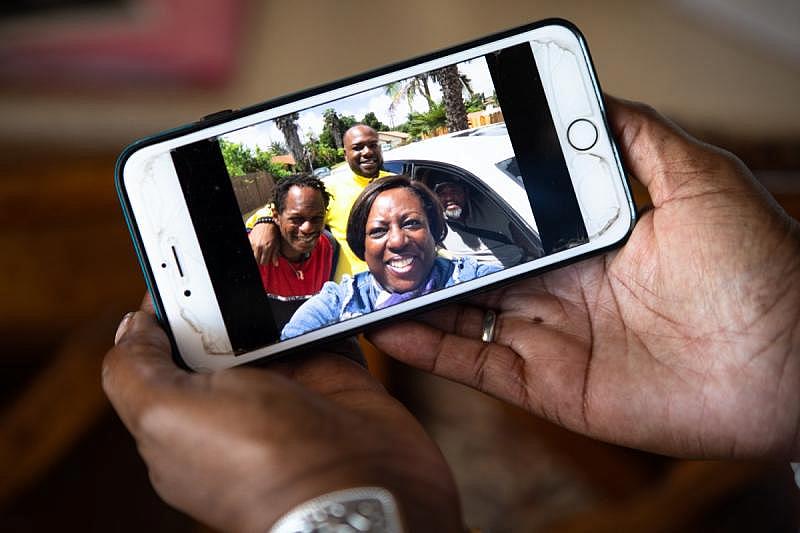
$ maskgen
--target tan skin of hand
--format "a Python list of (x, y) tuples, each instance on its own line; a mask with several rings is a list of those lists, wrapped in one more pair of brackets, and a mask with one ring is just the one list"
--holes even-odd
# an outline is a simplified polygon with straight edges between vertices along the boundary
[[(755, 180), (742, 163), (728, 153), (695, 141), (647, 107), (608, 98), (609, 117), (629, 171), (648, 188), (654, 207), (642, 215), (624, 248), (426, 314), (417, 321), (407, 321), (370, 333), (373, 343), (399, 360), (487, 392), (580, 433), (621, 444), (667, 454), (696, 457), (799, 457), (800, 401), (800, 230)], [(498, 312), (494, 342), (486, 345), (480, 341), (485, 308)]]
[(359, 365), (338, 355), (322, 353), (263, 368), (237, 368), (210, 374), (191, 374), (176, 367), (170, 357), (170, 344), (152, 314), (148, 299), (140, 310), (121, 324), (117, 345), (105, 356), (102, 385), (118, 413), (136, 440), (156, 491), (166, 502), (221, 531), (265, 531), (281, 516), (302, 502), (330, 491), (359, 486), (380, 486), (389, 489), (397, 498), (406, 527), (413, 531), (463, 531), (458, 500), (451, 474), (440, 452), (409, 412)]
[(249, 241), (256, 260), (260, 264), (267, 265), (272, 264), (277, 267), (280, 253), (280, 232), (277, 226), (273, 223), (259, 223), (252, 228), (248, 235)]

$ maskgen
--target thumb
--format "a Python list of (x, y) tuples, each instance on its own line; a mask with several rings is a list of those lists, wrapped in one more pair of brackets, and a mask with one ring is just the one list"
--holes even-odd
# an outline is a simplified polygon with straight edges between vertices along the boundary
[[(742, 180), (744, 165), (728, 152), (699, 142), (648, 105), (627, 101), (607, 95), (605, 97), (611, 127), (620, 145), (623, 160), (636, 179), (646, 187), (656, 209), (671, 200), (742, 186), (746, 186)], [(725, 164), (736, 168), (732, 173), (733, 168), (724, 168)]]
[(116, 344), (104, 357), (102, 372), (102, 385), (106, 394), (127, 426), (134, 432), (138, 422), (138, 415), (155, 400), (159, 393), (177, 386), (187, 374), (176, 366), (171, 359), (171, 345), (166, 335), (153, 316), (146, 309), (126, 316), (118, 331)]

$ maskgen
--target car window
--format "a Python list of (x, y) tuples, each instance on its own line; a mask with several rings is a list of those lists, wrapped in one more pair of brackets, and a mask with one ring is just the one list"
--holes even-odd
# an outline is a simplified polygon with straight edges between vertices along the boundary
[[(521, 223), (521, 219), (498, 194), (479, 178), (464, 170), (450, 166), (446, 167), (421, 163), (413, 163), (412, 178), (420, 180), (437, 193), (436, 189), (438, 184), (455, 181), (464, 185), (468, 192), (469, 201), (476, 213), (483, 213), (481, 220), (487, 221), (487, 226), (482, 229), (501, 233), (526, 250), (531, 250), (540, 248), (538, 235), (531, 231), (525, 224)], [(512, 171), (516, 168), (516, 160), (512, 158), (503, 162), (506, 168)], [(516, 181), (516, 177), (503, 170), (508, 175)], [(488, 222), (487, 215), (491, 217), (492, 222)]]
[(515, 157), (513, 157), (508, 159), (498, 162), (495, 166), (513, 179), (519, 184), (524, 186), (523, 182), (517, 161)]
[(413, 178), (423, 181), (430, 189), (435, 191), (438, 184), (445, 182), (457, 182), (462, 184), (468, 189), (468, 193), (473, 202), (485, 207), (490, 210), (498, 213), (508, 211), (498, 201), (497, 194), (483, 183), (478, 180), (468, 172), (460, 172), (456, 169), (452, 168), (445, 168), (423, 165), (425, 164), (415, 164), (412, 173)]
[(436, 184), (447, 181), (456, 181), (464, 183), (469, 186), (469, 180), (466, 180), (464, 176), (458, 173), (443, 169), (416, 164), (412, 172), (412, 177), (415, 179), (420, 180), (433, 190), (435, 188)]
[(404, 174), (404, 164), (399, 161), (386, 161), (383, 165), (383, 169), (390, 173), (397, 174)]

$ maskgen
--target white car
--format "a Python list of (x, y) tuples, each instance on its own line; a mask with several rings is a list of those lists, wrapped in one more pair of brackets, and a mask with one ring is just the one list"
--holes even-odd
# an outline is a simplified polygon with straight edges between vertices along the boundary
[(319, 167), (313, 170), (312, 172), (313, 176), (320, 178), (328, 176), (331, 174), (331, 169), (326, 166), (322, 166), (324, 167)]
[(523, 183), (505, 124), (494, 124), (441, 136), (398, 147), (384, 153), (384, 169), (397, 174), (404, 174), (423, 181), (432, 188), (440, 181), (459, 181), (469, 186), (472, 200), (481, 203), (488, 211), (507, 218), (514, 234), (529, 242), (519, 244), (528, 249), (542, 249), (537, 227), (531, 208), (531, 204)]

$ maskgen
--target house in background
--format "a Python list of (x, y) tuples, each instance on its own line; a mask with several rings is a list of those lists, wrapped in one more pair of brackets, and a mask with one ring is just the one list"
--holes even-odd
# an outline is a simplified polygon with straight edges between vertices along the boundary
[(383, 150), (388, 150), (405, 144), (409, 142), (411, 136), (409, 134), (399, 131), (382, 131), (377, 133)]
[(272, 163), (280, 165), (285, 169), (290, 172), (295, 172), (296, 164), (295, 158), (290, 154), (283, 154), (281, 155), (276, 155), (271, 158)]

